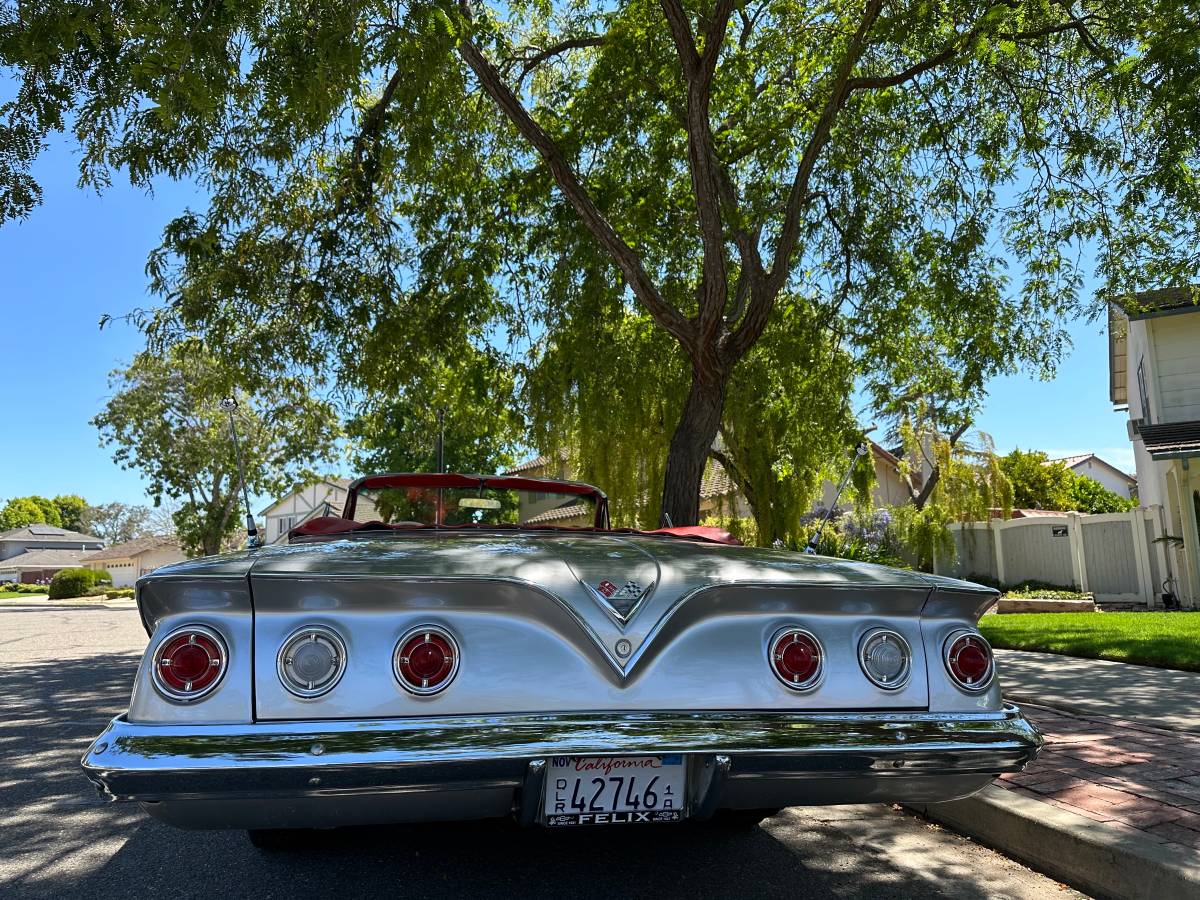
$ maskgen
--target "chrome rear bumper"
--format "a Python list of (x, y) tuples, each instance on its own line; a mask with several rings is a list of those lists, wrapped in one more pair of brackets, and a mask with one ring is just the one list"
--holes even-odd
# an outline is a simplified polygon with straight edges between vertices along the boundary
[(569, 755), (689, 754), (692, 816), (704, 817), (717, 808), (783, 806), (810, 803), (912, 802), (956, 799), (979, 790), (997, 774), (1022, 769), (1039, 753), (1042, 737), (1014, 705), (989, 713), (860, 713), (808, 714), (753, 712), (527, 715), (346, 721), (270, 722), (235, 725), (137, 725), (117, 716), (89, 748), (82, 761), (84, 772), (110, 800), (140, 800), (153, 815), (187, 827), (262, 827), (483, 817), (515, 811), (522, 821), (535, 821), (546, 757)]

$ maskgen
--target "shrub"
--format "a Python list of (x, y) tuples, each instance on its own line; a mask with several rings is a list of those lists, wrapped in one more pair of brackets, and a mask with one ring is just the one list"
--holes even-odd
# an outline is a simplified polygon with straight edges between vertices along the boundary
[(135, 594), (135, 589), (131, 588), (122, 588), (114, 589), (110, 588), (106, 590), (105, 595), (107, 599), (112, 599), (133, 597)]
[(1063, 600), (1088, 599), (1091, 595), (1085, 594), (1070, 586), (1064, 586), (1033, 580), (1028, 580), (1005, 590), (1004, 597), (1014, 599), (1052, 599)]
[(107, 591), (111, 589), (109, 586), (99, 585), (87, 589), (84, 596), (93, 597), (101, 597), (106, 595)]
[[(904, 558), (905, 554), (896, 529), (892, 509), (880, 509), (843, 512), (835, 509), (822, 529), (815, 545), (816, 553), (823, 555), (911, 569), (911, 563)], [(790, 549), (803, 550), (821, 525), (827, 511), (825, 507), (817, 507), (802, 517), (800, 533), (804, 541)]]
[(50, 599), (63, 599), (83, 596), (94, 585), (95, 573), (88, 569), (80, 568), (68, 568), (59, 571), (50, 582), (48, 593)]
[(46, 585), (41, 584), (21, 583), (5, 584), (3, 589), (30, 594), (44, 594), (48, 591)]
[(95, 579), (95, 584), (100, 585), (106, 585), (111, 586), (113, 582), (111, 574), (106, 570), (103, 569), (94, 571)]

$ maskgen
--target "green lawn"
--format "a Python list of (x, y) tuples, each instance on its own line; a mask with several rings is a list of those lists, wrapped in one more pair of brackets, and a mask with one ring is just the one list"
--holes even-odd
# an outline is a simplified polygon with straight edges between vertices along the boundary
[(31, 596), (23, 592), (9, 591), (0, 591), (0, 599), (14, 598), (16, 597)]
[(995, 648), (1051, 652), (1072, 656), (1111, 660), (1165, 668), (1200, 671), (1200, 612), (1176, 613), (1044, 613), (989, 615), (980, 620), (980, 630)]

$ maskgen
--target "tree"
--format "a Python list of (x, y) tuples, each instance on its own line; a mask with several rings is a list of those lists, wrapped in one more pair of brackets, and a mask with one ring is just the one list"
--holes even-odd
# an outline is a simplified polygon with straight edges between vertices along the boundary
[(363, 399), (357, 415), (346, 424), (347, 435), (357, 444), (356, 465), (359, 473), (419, 471), (437, 471), (438, 408), (445, 411), (444, 467), (448, 471), (489, 474), (503, 471), (515, 462), (515, 452), (524, 430), (522, 419), (512, 408), (514, 387), (511, 375), (502, 364), (484, 354), (464, 353), (455, 366), (439, 365), (431, 360), (421, 379), (407, 384), (403, 393), (389, 397)]
[(1137, 506), (1136, 501), (1122, 496), (1110, 490), (1097, 481), (1089, 477), (1076, 475), (1071, 490), (1071, 509), (1088, 514), (1100, 514), (1130, 511)]
[(0, 525), (5, 530), (15, 529), (34, 524), (43, 524), (55, 527), (62, 527), (63, 523), (61, 514), (57, 505), (49, 499), (36, 495), (10, 499), (0, 513)]
[(1067, 511), (1075, 511), (1091, 514), (1128, 511), (1137, 504), (1109, 490), (1093, 479), (1078, 475), (1069, 469), (1060, 461), (1050, 461), (1046, 453), (1038, 451), (1023, 451), (1016, 449), (1000, 459), (1001, 467), (1013, 485), (1014, 503), (1017, 507)]
[(52, 501), (59, 513), (62, 527), (68, 530), (79, 532), (83, 531), (84, 517), (89, 505), (85, 499), (78, 495), (57, 495)]
[(1028, 508), (1065, 511), (1075, 508), (1073, 504), (1073, 489), (1076, 477), (1061, 461), (1051, 462), (1046, 453), (1039, 451), (1023, 451), (1016, 449), (999, 460), (1001, 467), (1013, 485), (1014, 506)]
[(146, 534), (146, 525), (150, 512), (146, 506), (125, 504), (121, 502), (111, 502), (88, 507), (84, 516), (85, 527), (88, 532), (103, 539), (109, 546), (132, 540)]
[[(779, 540), (791, 546), (803, 546), (802, 518), (819, 499), (825, 479), (837, 483), (841, 478), (858, 442), (864, 439), (846, 401), (853, 391), (854, 362), (850, 354), (838, 348), (815, 322), (797, 323), (792, 319), (805, 313), (805, 306), (788, 304), (731, 379), (718, 443), (709, 454), (721, 464), (753, 510), (757, 543), (767, 547)], [(869, 501), (869, 489), (874, 480), (873, 455), (869, 453), (857, 465), (852, 490)]]
[(167, 497), (162, 497), (159, 505), (150, 509), (144, 527), (145, 532), (153, 536), (177, 539), (177, 532), (174, 517), (180, 511), (181, 503), (177, 500)]
[[(653, 394), (608, 426), (639, 445), (645, 472), (661, 484), (661, 506), (678, 524), (696, 521), (699, 484), (738, 369), (781, 310), (800, 305), (866, 372), (889, 373), (936, 358), (970, 392), (998, 371), (1052, 368), (1062, 341), (1061, 317), (1080, 311), (1079, 244), (1096, 242), (1105, 300), (1141, 284), (1186, 282), (1196, 271), (1197, 182), (1193, 179), (1200, 126), (1200, 33), (1184, 0), (967, 0), (755, 2), (554, 3), (489, 6), (469, 0), (355, 4), (271, 3), (95, 6), (81, 29), (77, 4), (56, 0), (10, 11), (0, 30), (0, 61), (21, 73), (17, 101), (4, 107), (0, 144), (0, 216), (22, 216), (38, 198), (27, 172), (42, 138), (74, 113), (84, 183), (100, 185), (119, 167), (140, 185), (161, 174), (198, 176), (212, 200), (206, 213), (189, 212), (170, 224), (148, 270), (164, 305), (142, 320), (159, 344), (202, 329), (221, 356), (264, 379), (282, 365), (330, 373), (347, 390), (394, 394), (434, 348), (449, 362), (456, 347), (511, 339), (532, 396), (560, 387), (554, 423), (530, 406), (535, 431), (589, 429), (585, 399), (622, 380), (625, 394)], [(639, 331), (660, 355), (620, 371), (621, 348), (594, 338)], [(543, 361), (566, 356), (572, 378), (545, 369)], [(652, 460), (666, 434), (665, 464)], [(614, 457), (586, 442), (582, 452)]]
[(182, 501), (174, 519), (182, 546), (189, 553), (215, 554), (241, 523), (238, 467), (226, 413), (218, 405), (223, 397), (234, 396), (238, 403), (236, 414), (248, 492), (274, 494), (301, 479), (313, 476), (312, 466), (333, 456), (339, 434), (337, 419), (328, 403), (311, 395), (307, 384), (296, 378), (277, 376), (269, 394), (247, 395), (203, 346), (194, 342), (173, 347), (164, 355), (144, 352), (136, 356), (128, 368), (114, 372), (109, 380), (114, 393), (93, 423), (100, 431), (102, 446), (114, 446), (114, 459), (125, 468), (137, 468), (149, 482), (149, 492), (157, 505), (165, 499)]
[(1010, 515), (1014, 499), (1013, 486), (1003, 468), (990, 436), (980, 431), (971, 436), (960, 434), (954, 443), (942, 436), (918, 435), (910, 430), (906, 437), (905, 456), (912, 459), (919, 453), (929, 453), (939, 477), (922, 505), (904, 504), (893, 510), (897, 529), (922, 570), (932, 571), (935, 555), (954, 556), (955, 545), (948, 527), (952, 522), (990, 521), (996, 514), (1005, 519)]

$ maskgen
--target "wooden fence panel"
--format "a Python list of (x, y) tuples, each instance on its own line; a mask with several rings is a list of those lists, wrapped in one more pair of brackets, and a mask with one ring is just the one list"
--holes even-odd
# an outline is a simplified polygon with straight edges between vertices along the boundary
[(1085, 516), (1079, 518), (1081, 530), (1088, 587), (1099, 599), (1134, 599), (1139, 597), (1142, 590), (1133, 533), (1128, 515), (1114, 516)]

